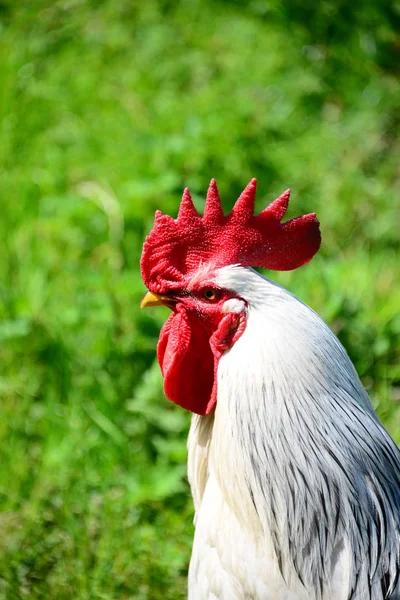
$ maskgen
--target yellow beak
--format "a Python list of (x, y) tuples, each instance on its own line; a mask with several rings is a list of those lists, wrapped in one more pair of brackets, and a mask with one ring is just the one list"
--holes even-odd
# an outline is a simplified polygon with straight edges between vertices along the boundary
[(159, 295), (148, 291), (144, 296), (141, 301), (140, 306), (140, 308), (155, 306), (161, 305), (165, 305), (171, 299), (166, 296)]

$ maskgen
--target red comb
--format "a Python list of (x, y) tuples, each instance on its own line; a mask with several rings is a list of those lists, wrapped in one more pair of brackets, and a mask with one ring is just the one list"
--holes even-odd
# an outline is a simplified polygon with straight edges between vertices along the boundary
[(245, 266), (262, 267), (275, 270), (291, 270), (299, 267), (308, 262), (319, 249), (321, 239), (318, 221), (314, 213), (306, 215), (281, 223), (288, 206), (290, 190), (286, 191), (274, 201), (257, 216), (253, 216), (256, 191), (256, 179), (252, 179), (238, 199), (229, 215), (224, 216), (216, 182), (212, 179), (208, 190), (203, 218), (199, 216), (194, 206), (188, 188), (184, 191), (177, 219), (164, 215), (160, 211), (156, 211), (154, 227), (145, 240), (141, 261), (142, 278), (147, 287), (157, 293), (163, 293), (169, 289), (181, 287), (187, 275), (197, 270), (200, 264), (212, 263), (216, 268), (236, 263)]

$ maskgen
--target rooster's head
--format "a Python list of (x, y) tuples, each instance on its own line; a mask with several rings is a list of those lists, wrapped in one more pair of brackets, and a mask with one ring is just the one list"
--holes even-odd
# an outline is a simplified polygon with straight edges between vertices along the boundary
[(318, 221), (313, 213), (281, 223), (288, 205), (290, 192), (286, 191), (257, 216), (253, 216), (257, 182), (254, 178), (243, 191), (229, 215), (224, 216), (215, 180), (210, 182), (203, 217), (199, 216), (194, 206), (188, 188), (184, 192), (177, 219), (156, 212), (154, 227), (145, 241), (141, 261), (141, 268), (143, 280), (149, 291), (142, 300), (141, 307), (163, 304), (173, 311), (161, 331), (157, 352), (164, 379), (164, 390), (167, 397), (187, 409), (202, 415), (208, 414), (215, 404), (217, 395), (217, 369), (220, 358), (238, 339), (246, 326), (246, 301), (232, 290), (218, 286), (218, 273), (221, 268), (233, 265), (260, 267), (276, 270), (292, 270), (308, 262), (318, 250), (321, 241)]

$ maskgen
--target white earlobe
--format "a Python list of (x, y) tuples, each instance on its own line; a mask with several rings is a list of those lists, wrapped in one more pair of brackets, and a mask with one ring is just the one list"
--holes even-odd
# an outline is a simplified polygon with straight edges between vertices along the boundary
[(240, 313), (245, 309), (245, 305), (244, 301), (234, 298), (232, 298), (228, 300), (222, 305), (222, 311), (226, 313)]

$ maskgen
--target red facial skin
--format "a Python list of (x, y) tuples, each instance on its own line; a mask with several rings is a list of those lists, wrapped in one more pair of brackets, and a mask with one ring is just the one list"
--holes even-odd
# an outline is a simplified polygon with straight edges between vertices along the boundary
[(243, 332), (246, 324), (245, 312), (239, 313), (227, 313), (222, 310), (223, 304), (229, 299), (235, 297), (231, 292), (217, 288), (212, 284), (201, 284), (201, 286), (187, 290), (175, 290), (166, 294), (171, 300), (167, 304), (173, 311), (161, 330), (157, 350), (157, 354), (164, 380), (164, 392), (169, 399), (186, 409), (201, 415), (208, 415), (215, 405), (217, 394), (217, 367), (222, 354), (230, 348)]

